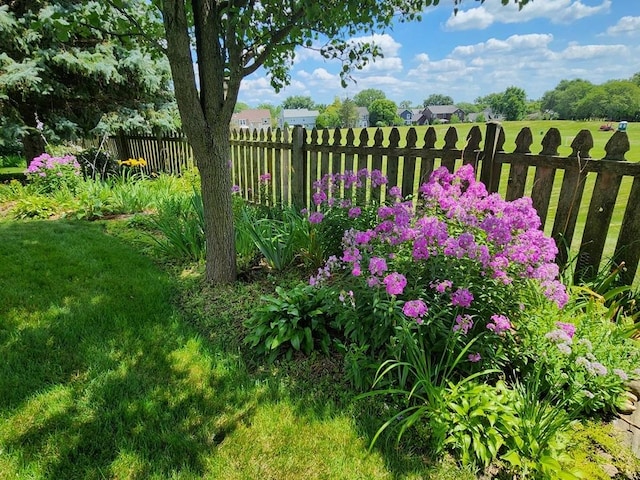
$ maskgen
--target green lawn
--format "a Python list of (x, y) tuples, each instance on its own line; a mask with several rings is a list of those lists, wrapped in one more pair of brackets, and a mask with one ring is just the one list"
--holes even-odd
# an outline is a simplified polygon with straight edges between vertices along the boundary
[[(368, 454), (367, 442), (381, 421), (364, 403), (356, 404), (340, 381), (341, 363), (330, 359), (303, 359), (271, 369), (257, 368), (242, 345), (242, 320), (250, 314), (260, 294), (273, 288), (273, 279), (214, 289), (203, 288), (200, 271), (185, 271), (175, 276), (161, 269), (129, 242), (105, 233), (105, 224), (61, 221), (0, 222), (2, 257), (0, 271), (0, 477), (26, 479), (180, 478), (271, 479), (358, 479), (422, 478), (431, 471), (418, 454), (399, 454), (392, 446)], [(474, 478), (449, 465), (441, 464), (436, 479)], [(122, 225), (111, 221), (109, 230), (122, 231)]]

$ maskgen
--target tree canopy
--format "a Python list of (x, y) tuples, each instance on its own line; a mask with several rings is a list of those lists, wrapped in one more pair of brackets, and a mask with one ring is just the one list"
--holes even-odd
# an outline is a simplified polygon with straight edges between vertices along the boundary
[(354, 96), (353, 100), (357, 106), (369, 108), (369, 107), (375, 100), (386, 99), (386, 94), (382, 90), (378, 89), (370, 88), (361, 91)]
[(282, 104), (282, 109), (307, 109), (311, 110), (315, 109), (316, 105), (313, 99), (309, 96), (303, 96), (290, 96), (285, 99)]
[(374, 126), (388, 126), (399, 125), (403, 123), (402, 119), (397, 115), (397, 105), (392, 100), (384, 99), (377, 99), (369, 107), (369, 116), (370, 124)]
[(454, 101), (452, 97), (442, 94), (432, 94), (423, 101), (423, 107), (438, 105), (454, 105)]
[[(159, 19), (144, 2), (130, 2), (126, 14), (107, 3), (72, 1), (24, 1), (6, 2), (0, 6), (0, 110), (5, 134), (10, 131), (17, 137), (22, 137), (27, 158), (31, 158), (43, 151), (41, 131), (64, 138), (84, 135), (101, 121), (116, 123), (119, 109), (130, 125), (135, 113), (143, 111), (160, 111), (165, 104), (171, 100), (169, 68), (165, 57), (157, 47), (161, 26)], [(155, 45), (147, 42), (141, 31), (148, 32), (156, 41)], [(136, 36), (125, 33), (132, 31), (132, 25), (138, 30)], [(176, 117), (167, 109), (168, 119)]]

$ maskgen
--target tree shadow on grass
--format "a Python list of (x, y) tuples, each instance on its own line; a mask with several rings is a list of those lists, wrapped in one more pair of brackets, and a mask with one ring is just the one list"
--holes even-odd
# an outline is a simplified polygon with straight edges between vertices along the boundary
[(67, 222), (0, 223), (0, 244), (5, 245), (0, 272), (0, 378), (0, 448), (13, 459), (17, 474), (25, 470), (39, 471), (44, 478), (168, 477), (177, 473), (204, 474), (203, 458), (241, 421), (250, 415), (260, 395), (249, 386), (238, 388), (238, 365), (219, 363), (202, 340), (183, 325), (172, 304), (173, 290), (172, 280), (126, 244), (103, 234), (99, 227)]

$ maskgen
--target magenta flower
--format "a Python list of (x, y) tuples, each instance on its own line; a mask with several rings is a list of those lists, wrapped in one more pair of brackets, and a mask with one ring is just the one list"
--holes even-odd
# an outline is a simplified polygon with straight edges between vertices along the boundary
[(361, 209), (358, 207), (354, 207), (348, 210), (348, 217), (351, 218), (356, 218), (360, 216), (361, 214)]
[(570, 339), (574, 336), (576, 330), (576, 326), (574, 324), (562, 322), (556, 322), (555, 324), (557, 327), (565, 332)]
[(262, 175), (260, 175), (259, 179), (260, 183), (267, 184), (271, 181), (271, 175), (270, 173), (266, 173)]
[(480, 354), (480, 353), (475, 352), (477, 353), (472, 353), (467, 356), (469, 357), (467, 357), (470, 362), (475, 363), (479, 362), (482, 358)]
[(406, 302), (403, 306), (403, 313), (408, 317), (419, 319), (424, 316), (427, 312), (428, 308), (424, 301), (419, 299), (417, 300), (411, 300)]
[(309, 218), (309, 222), (313, 224), (317, 224), (321, 223), (324, 218), (324, 217), (323, 213), (319, 212), (314, 212), (310, 214)]
[(492, 322), (487, 324), (487, 328), (497, 334), (500, 335), (512, 328), (510, 321), (507, 316), (501, 315), (492, 315), (491, 318)]
[(383, 281), (386, 287), (386, 290), (389, 295), (398, 295), (402, 294), (407, 283), (407, 280), (405, 276), (397, 272), (393, 272), (385, 277)]
[(455, 324), (453, 327), (453, 331), (460, 331), (465, 336), (473, 326), (474, 322), (471, 316), (467, 314), (464, 315), (457, 315), (455, 320)]
[(451, 296), (451, 301), (452, 305), (464, 308), (468, 308), (471, 304), (473, 302), (474, 298), (473, 294), (467, 289), (462, 288), (455, 291)]
[(388, 268), (386, 262), (384, 258), (376, 257), (371, 257), (369, 264), (369, 270), (372, 275), (378, 275), (386, 272)]

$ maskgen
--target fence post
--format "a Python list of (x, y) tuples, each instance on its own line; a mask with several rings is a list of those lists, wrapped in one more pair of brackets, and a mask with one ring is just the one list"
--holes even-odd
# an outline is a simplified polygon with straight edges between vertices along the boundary
[(501, 128), (502, 128), (500, 123), (496, 121), (489, 121), (486, 125), (486, 131), (484, 148), (484, 152), (482, 160), (482, 165), (480, 177), (480, 181), (484, 184), (489, 192), (493, 192), (497, 191), (497, 183), (499, 179), (494, 178), (494, 165), (495, 155), (498, 149), (499, 136)]
[(291, 165), (291, 194), (292, 202), (295, 207), (300, 209), (307, 206), (307, 176), (304, 146), (305, 144), (305, 129), (299, 125), (293, 128), (292, 136)]

